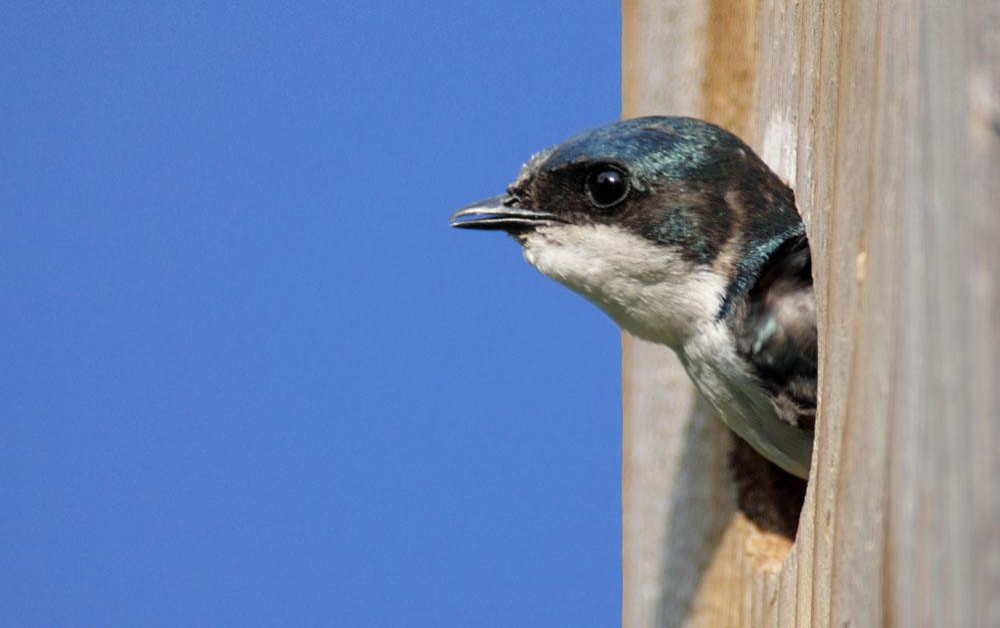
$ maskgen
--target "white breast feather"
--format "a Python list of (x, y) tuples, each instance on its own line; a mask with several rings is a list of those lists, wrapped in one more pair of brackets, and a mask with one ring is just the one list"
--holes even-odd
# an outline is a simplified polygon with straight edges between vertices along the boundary
[(679, 357), (699, 390), (719, 412), (722, 419), (731, 429), (764, 456), (790, 473), (803, 478), (808, 477), (812, 446), (812, 434), (780, 419), (770, 398), (748, 371), (748, 365), (736, 354), (734, 341), (730, 331), (723, 322), (717, 321), (692, 337), (678, 352)]

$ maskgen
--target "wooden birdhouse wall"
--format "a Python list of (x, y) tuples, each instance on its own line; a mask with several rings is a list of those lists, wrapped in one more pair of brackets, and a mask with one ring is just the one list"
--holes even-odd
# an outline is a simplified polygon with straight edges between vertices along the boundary
[(698, 397), (673, 355), (665, 348), (623, 337), (624, 443), (623, 494), (623, 625), (627, 628), (679, 626), (868, 627), (1000, 626), (1000, 347), (1000, 4), (994, 0), (951, 2), (883, 0), (625, 0), (623, 6), (623, 115), (669, 114), (698, 116), (725, 126), (744, 138), (794, 189), (812, 244), (820, 330), (820, 412), (810, 485), (795, 544), (760, 531), (734, 511), (725, 458), (727, 433)]

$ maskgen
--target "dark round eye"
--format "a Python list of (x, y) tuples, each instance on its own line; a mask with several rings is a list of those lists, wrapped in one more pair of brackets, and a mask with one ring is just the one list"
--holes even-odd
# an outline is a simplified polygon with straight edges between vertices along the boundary
[(591, 203), (597, 208), (607, 208), (617, 204), (624, 200), (629, 191), (628, 180), (623, 172), (615, 168), (604, 166), (593, 171), (587, 179), (586, 187)]

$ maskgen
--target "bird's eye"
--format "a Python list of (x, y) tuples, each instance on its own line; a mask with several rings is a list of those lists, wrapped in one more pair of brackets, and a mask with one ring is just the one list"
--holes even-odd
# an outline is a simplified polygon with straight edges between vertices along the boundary
[(592, 204), (599, 208), (606, 208), (616, 205), (625, 199), (629, 191), (629, 184), (624, 172), (606, 165), (592, 172), (586, 181), (586, 190)]

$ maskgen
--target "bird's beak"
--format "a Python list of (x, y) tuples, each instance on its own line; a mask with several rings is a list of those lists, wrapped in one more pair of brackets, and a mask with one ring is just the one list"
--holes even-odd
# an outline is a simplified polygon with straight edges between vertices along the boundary
[(456, 228), (486, 230), (501, 230), (512, 232), (528, 230), (541, 225), (557, 222), (565, 222), (562, 218), (554, 214), (526, 209), (516, 205), (517, 199), (505, 194), (482, 200), (462, 208), (451, 216), (451, 226)]

